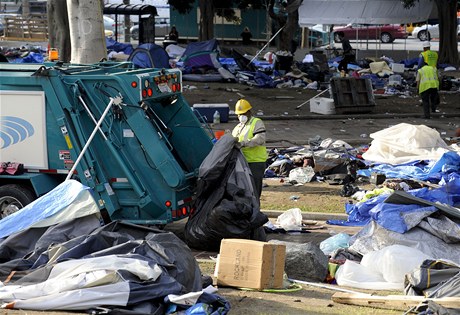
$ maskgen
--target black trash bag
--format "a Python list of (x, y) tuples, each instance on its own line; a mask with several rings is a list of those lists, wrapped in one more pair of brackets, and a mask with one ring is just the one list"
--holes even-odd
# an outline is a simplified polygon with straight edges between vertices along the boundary
[(185, 240), (190, 247), (198, 249), (217, 251), (220, 247), (220, 243), (223, 238), (230, 238), (253, 239), (264, 241), (266, 237), (263, 226), (268, 220), (267, 216), (260, 212), (260, 204), (254, 193), (254, 186), (251, 172), (247, 163), (239, 148), (239, 143), (231, 135), (227, 134), (218, 140), (209, 154), (200, 166), (197, 190), (197, 197), (195, 201), (195, 211), (189, 218), (184, 231)]
[(345, 184), (344, 184), (340, 192), (340, 195), (343, 197), (350, 197), (357, 192), (361, 190), (359, 188), (354, 186), (349, 183)]

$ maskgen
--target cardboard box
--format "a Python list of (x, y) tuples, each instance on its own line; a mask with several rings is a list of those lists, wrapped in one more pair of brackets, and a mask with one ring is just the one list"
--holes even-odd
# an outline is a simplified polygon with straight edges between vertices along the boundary
[(220, 123), (224, 123), (228, 122), (229, 112), (229, 104), (225, 104), (221, 103), (223, 104), (194, 104), (192, 108), (202, 116), (205, 117), (207, 123), (213, 123), (213, 117), (216, 110), (219, 112), (220, 116)]
[(334, 100), (330, 98), (325, 98), (321, 97), (319, 98), (315, 98), (311, 100), (310, 101), (310, 112), (315, 113), (331, 115), (329, 114), (335, 114), (335, 107)]
[(285, 257), (286, 249), (284, 244), (274, 244), (252, 240), (238, 239), (222, 239), (221, 244), (219, 258), (216, 268), (217, 280), (217, 285), (257, 289), (259, 290), (271, 288), (282, 288), (285, 262)]

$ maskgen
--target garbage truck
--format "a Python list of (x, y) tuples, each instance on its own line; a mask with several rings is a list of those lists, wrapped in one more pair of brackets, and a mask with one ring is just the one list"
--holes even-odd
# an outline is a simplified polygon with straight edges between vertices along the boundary
[(136, 69), (129, 63), (102, 62), (90, 65), (76, 65), (57, 63), (33, 64), (0, 64), (0, 214), (2, 218), (21, 208), (50, 191), (65, 180), (74, 179), (91, 188), (102, 214), (110, 220), (121, 220), (137, 224), (162, 225), (187, 217), (193, 210), (193, 202), (199, 166), (213, 147), (212, 132), (201, 122), (183, 97), (181, 72), (177, 69)]

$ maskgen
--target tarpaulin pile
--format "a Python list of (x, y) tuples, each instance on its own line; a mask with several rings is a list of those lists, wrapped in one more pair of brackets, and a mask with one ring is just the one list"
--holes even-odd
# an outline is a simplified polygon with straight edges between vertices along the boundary
[[(202, 291), (201, 273), (195, 259), (186, 244), (173, 234), (156, 229), (117, 222), (103, 225), (97, 206), (88, 188), (75, 181), (71, 180), (65, 182), (48, 194), (15, 213), (0, 221), (0, 279), (0, 299), (3, 308), (11, 308), (37, 310), (81, 310), (90, 311), (94, 314), (164, 314), (171, 305), (170, 296)], [(218, 314), (225, 314), (229, 308), (228, 303), (220, 297), (207, 294), (204, 300), (212, 302)]]
[(405, 289), (405, 293), (411, 295), (423, 295), (430, 298), (451, 297), (460, 298), (458, 289), (460, 273), (460, 196), (460, 154), (457, 146), (448, 146), (441, 138), (437, 131), (422, 125), (399, 124), (370, 135), (373, 139), (368, 151), (361, 156), (370, 167), (358, 171), (358, 175), (366, 177), (373, 173), (384, 174), (388, 180), (413, 181), (420, 183), (424, 186), (415, 190), (406, 185), (404, 190), (381, 189), (354, 204), (345, 204), (348, 220), (327, 220), (328, 224), (364, 226), (361, 230), (350, 238), (345, 247), (338, 248), (329, 255), (335, 261), (344, 261), (336, 273), (337, 284), (367, 289)]

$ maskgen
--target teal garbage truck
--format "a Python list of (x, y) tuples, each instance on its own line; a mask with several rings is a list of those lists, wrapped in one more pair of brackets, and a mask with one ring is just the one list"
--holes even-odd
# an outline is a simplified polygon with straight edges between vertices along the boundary
[(105, 62), (91, 65), (43, 64), (0, 64), (0, 216), (5, 217), (45, 194), (67, 179), (75, 179), (91, 188), (102, 213), (110, 220), (122, 220), (137, 224), (162, 225), (187, 217), (191, 213), (199, 166), (212, 148), (212, 135), (199, 120), (182, 95), (181, 71), (174, 69), (135, 69), (131, 63), (120, 63)]

